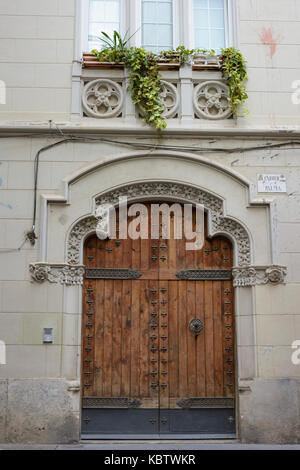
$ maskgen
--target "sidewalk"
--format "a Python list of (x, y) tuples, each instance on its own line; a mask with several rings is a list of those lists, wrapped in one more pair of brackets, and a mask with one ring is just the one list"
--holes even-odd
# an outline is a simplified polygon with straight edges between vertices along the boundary
[(11, 444), (0, 444), (0, 450), (98, 450), (117, 451), (140, 450), (162, 451), (169, 450), (173, 451), (190, 450), (209, 450), (211, 451), (220, 450), (300, 450), (300, 445), (258, 445), (250, 444), (228, 443), (207, 443), (194, 441), (174, 442), (167, 441), (163, 442), (159, 441), (144, 442), (140, 441), (123, 441), (121, 442), (107, 441), (95, 442), (82, 442), (78, 444), (70, 445), (33, 445)]

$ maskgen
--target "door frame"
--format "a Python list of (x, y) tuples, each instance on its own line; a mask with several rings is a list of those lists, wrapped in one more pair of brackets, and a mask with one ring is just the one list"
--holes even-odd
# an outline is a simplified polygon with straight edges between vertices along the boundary
[[(117, 200), (122, 192), (122, 190), (127, 191), (129, 186), (136, 186), (137, 190), (128, 200), (128, 204), (151, 201), (177, 203), (189, 203), (194, 205), (199, 203), (199, 195), (207, 199), (214, 206), (217, 199), (221, 203), (222, 213), (225, 214), (224, 201), (212, 194), (187, 184), (183, 184), (177, 185), (180, 190), (184, 188), (193, 193), (194, 198), (179, 196), (174, 195), (174, 190), (169, 193), (159, 194), (155, 195), (151, 190), (151, 185), (170, 185), (170, 189), (176, 186), (176, 183), (165, 182), (156, 182), (137, 183), (134, 185), (124, 185), (94, 198), (93, 207), (96, 208), (98, 202), (112, 201), (112, 205), (117, 206)], [(245, 245), (244, 254), (249, 261), (252, 259), (252, 245), (248, 230), (240, 222), (223, 216), (221, 224), (217, 225), (218, 231), (214, 230), (214, 219), (215, 215), (209, 204), (204, 204), (205, 211), (208, 215), (208, 238), (212, 238), (217, 235), (221, 235), (229, 238), (233, 245), (234, 261), (234, 265), (239, 265), (241, 260), (239, 253), (241, 250), (241, 240), (246, 241)], [(242, 371), (241, 364), (238, 353), (238, 334), (240, 330), (239, 324), (245, 301), (251, 310), (253, 306), (253, 295), (252, 288), (238, 287), (234, 289), (235, 333), (235, 375), (236, 373), (235, 393), (236, 436), (228, 436), (220, 435), (202, 436), (201, 439), (238, 439), (240, 432), (239, 395), (240, 389), (239, 379)], [(72, 243), (72, 233), (77, 232), (78, 227), (82, 237), (77, 245), (77, 253), (82, 266), (84, 244), (87, 238), (96, 232), (96, 219), (92, 216), (88, 216), (75, 223), (69, 232), (67, 247), (68, 249)], [(162, 436), (158, 435), (150, 436), (118, 436), (102, 435), (100, 436), (84, 436), (84, 439), (162, 439), (199, 439), (199, 436), (183, 435), (178, 436), (170, 435)], [(80, 382), (82, 377), (81, 339), (82, 323), (80, 320), (79, 333), (80, 338), (79, 355), (80, 359), (79, 366), (79, 370)], [(149, 188), (149, 194), (139, 194), (139, 187), (145, 184)], [(82, 320), (82, 286), (80, 286), (80, 291), (79, 295), (81, 318)], [(80, 396), (80, 404), (82, 403), (82, 385), (81, 383)], [(80, 424), (82, 417), (82, 407), (80, 406)], [(67, 256), (71, 253), (67, 250)], [(224, 228), (222, 231), (222, 223)]]
[[(194, 440), (199, 439), (236, 439), (236, 425), (237, 421), (236, 416), (236, 395), (237, 397), (236, 388), (236, 379), (235, 381), (235, 393), (234, 400), (235, 404), (234, 408), (235, 420), (235, 432), (227, 433), (200, 433), (191, 434), (177, 433), (173, 433), (159, 432), (148, 434), (111, 434), (107, 433), (105, 434), (97, 433), (89, 434), (86, 430), (82, 432), (81, 438), (85, 440), (108, 439), (117, 439), (121, 440), (128, 439), (162, 439), (160, 440), (169, 439), (190, 439)], [(168, 411), (173, 412), (170, 410), (163, 410), (158, 406), (157, 410), (139, 410), (145, 412), (149, 414), (148, 418), (153, 415), (156, 411), (158, 415), (158, 424), (160, 421), (160, 417), (162, 412), (168, 415)], [(92, 422), (95, 417), (95, 410), (89, 410), (88, 407), (82, 406), (84, 417), (86, 419), (92, 418)], [(92, 274), (85, 278), (84, 285), (85, 289), (89, 284), (89, 280), (105, 280), (107, 277), (99, 278), (95, 274), (95, 278)], [(234, 369), (236, 375), (236, 351), (235, 332), (236, 330), (234, 325)], [(86, 260), (88, 249), (88, 245), (90, 241), (90, 234), (85, 240), (84, 247), (85, 258)], [(93, 267), (89, 266), (90, 271), (105, 269), (98, 260), (98, 264)], [(209, 410), (203, 409), (197, 411), (199, 416), (204, 416), (208, 417)], [(102, 411), (106, 420), (110, 410), (103, 408), (99, 408), (99, 413), (102, 409)], [(83, 371), (84, 366), (83, 362), (81, 363), (82, 383), (83, 383), (85, 379)], [(219, 411), (222, 413), (228, 415), (229, 410), (224, 409)], [(189, 414), (189, 410), (179, 410), (182, 412)], [(159, 275), (155, 282), (159, 282)], [(117, 410), (116, 410), (111, 413), (117, 413)], [(84, 308), (85, 302), (83, 302), (83, 310)], [(92, 240), (95, 241), (95, 235)], [(231, 416), (233, 413), (231, 409), (231, 411)], [(214, 237), (210, 240), (213, 241)], [(138, 268), (131, 268), (134, 269), (140, 269)], [(234, 300), (234, 294), (233, 296), (233, 302)], [(102, 400), (99, 397), (98, 400)], [(130, 409), (126, 411), (130, 412)], [(230, 265), (231, 269), (233, 267)], [(202, 281), (199, 279), (200, 283)], [(93, 289), (96, 287), (94, 285)], [(188, 269), (188, 266), (185, 267)], [(205, 230), (207, 230), (207, 226)], [(234, 318), (235, 321), (235, 315)], [(84, 326), (83, 329), (84, 332)]]
[[(279, 249), (276, 234), (276, 198), (265, 199), (258, 194), (254, 179), (246, 178), (240, 171), (234, 170), (223, 161), (190, 152), (157, 149), (152, 152), (141, 150), (122, 151), (116, 146), (108, 153), (99, 146), (87, 164), (63, 176), (58, 190), (41, 194), (39, 225), (39, 242), (37, 260), (28, 264), (31, 281), (62, 298), (62, 311), (64, 320), (72, 314), (73, 333), (62, 339), (62, 356), (60, 377), (65, 384), (67, 396), (75, 417), (74, 432), (80, 440), (79, 420), (80, 410), (82, 285), (83, 281), (82, 250), (85, 237), (95, 232), (95, 213), (96, 201), (103, 196), (117, 195), (130, 185), (130, 200), (143, 200), (145, 196), (153, 200), (157, 195), (157, 200), (171, 200), (175, 202), (199, 202), (199, 197), (212, 216), (212, 231), (216, 230), (222, 235), (226, 234), (233, 240), (236, 257), (233, 273), (235, 290), (237, 385), (237, 413), (238, 435), (247, 435), (249, 422), (240, 419), (240, 413), (247, 413), (250, 401), (256, 398), (255, 382), (259, 375), (256, 340), (256, 309), (261, 307), (261, 301), (255, 297), (260, 286), (277, 286), (286, 284), (287, 267), (279, 264)], [(160, 188), (153, 189), (153, 182), (159, 183)], [(239, 259), (238, 252), (243, 252), (246, 256)], [(240, 234), (246, 234), (246, 239), (240, 240)]]

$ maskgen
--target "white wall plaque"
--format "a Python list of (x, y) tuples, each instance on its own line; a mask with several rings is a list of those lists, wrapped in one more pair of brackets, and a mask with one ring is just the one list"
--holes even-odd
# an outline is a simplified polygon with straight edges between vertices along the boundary
[(257, 174), (258, 186), (258, 192), (269, 193), (284, 193), (287, 191), (286, 186), (286, 178), (284, 175), (276, 174), (259, 174), (258, 176)]

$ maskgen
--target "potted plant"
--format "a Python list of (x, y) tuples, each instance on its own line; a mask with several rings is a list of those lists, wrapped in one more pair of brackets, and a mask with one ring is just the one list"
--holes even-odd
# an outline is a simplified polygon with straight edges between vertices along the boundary
[(193, 69), (195, 70), (208, 68), (209, 69), (220, 69), (222, 65), (222, 54), (218, 54), (213, 50), (199, 49), (195, 50), (192, 56)]
[[(127, 47), (128, 42), (127, 35), (122, 39), (118, 32), (115, 30), (112, 38), (103, 32), (101, 39), (105, 46), (101, 51), (93, 50), (91, 54), (86, 55), (92, 67), (125, 67), (129, 69), (130, 88), (133, 103), (140, 107), (145, 122), (159, 130), (164, 130), (167, 124), (164, 116), (165, 108), (161, 100), (162, 80), (159, 70), (163, 68), (178, 68), (187, 62), (192, 63), (194, 69), (214, 69), (221, 70), (229, 88), (229, 98), (233, 114), (237, 115), (239, 107), (247, 98), (245, 83), (247, 79), (246, 64), (240, 51), (234, 48), (223, 49), (221, 55), (212, 50), (208, 51), (203, 49), (189, 50), (182, 46), (174, 50), (164, 51), (156, 54), (141, 47)], [(92, 55), (93, 60), (89, 60)]]
[(179, 69), (181, 64), (179, 52), (172, 50), (168, 50), (166, 51), (162, 51), (158, 54), (157, 59), (157, 63), (160, 70), (173, 69)]
[(102, 35), (99, 39), (103, 45), (102, 49), (99, 51), (95, 49), (90, 52), (92, 53), (83, 53), (83, 66), (86, 67), (109, 68), (125, 68), (125, 57), (127, 49), (127, 45), (132, 36), (127, 39), (127, 32), (123, 39), (117, 31), (115, 30), (111, 38), (106, 32), (101, 32)]

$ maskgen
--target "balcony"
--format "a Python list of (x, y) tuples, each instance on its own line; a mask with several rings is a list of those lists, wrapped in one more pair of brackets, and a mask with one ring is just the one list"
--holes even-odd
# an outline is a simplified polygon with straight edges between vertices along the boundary
[[(226, 126), (232, 126), (232, 112), (229, 100), (229, 91), (225, 81), (222, 77), (220, 62), (221, 58), (217, 56), (213, 59), (203, 55), (198, 55), (188, 64), (181, 66), (176, 62), (161, 63), (159, 68), (162, 78), (162, 89), (160, 97), (165, 109), (164, 116), (167, 122), (167, 128), (177, 128), (189, 126), (195, 128), (220, 126), (220, 120)], [(82, 63), (78, 64), (73, 75), (73, 111), (73, 120), (82, 122), (85, 126), (108, 128), (117, 127), (134, 128), (147, 127), (142, 118), (142, 108), (133, 104), (129, 88), (130, 82), (129, 77), (131, 72), (122, 64), (100, 63), (97, 58), (90, 54), (84, 54)]]

